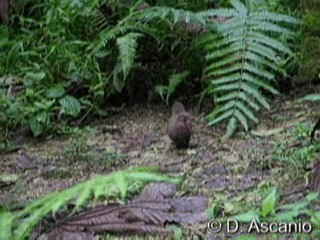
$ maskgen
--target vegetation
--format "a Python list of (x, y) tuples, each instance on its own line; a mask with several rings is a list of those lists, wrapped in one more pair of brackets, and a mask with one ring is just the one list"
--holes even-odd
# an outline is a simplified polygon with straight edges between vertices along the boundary
[(62, 191), (59, 193), (53, 193), (41, 199), (32, 202), (21, 211), (11, 212), (5, 210), (1, 210), (0, 215), (0, 219), (1, 239), (23, 239), (27, 237), (34, 226), (45, 216), (49, 213), (54, 214), (60, 209), (66, 206), (67, 203), (73, 200), (75, 204), (75, 210), (77, 210), (93, 197), (95, 199), (104, 198), (111, 199), (117, 198), (124, 199), (128, 193), (134, 193), (141, 188), (142, 184), (151, 181), (166, 181), (176, 183), (180, 181), (177, 179), (173, 179), (155, 173), (150, 169), (137, 168), (119, 172), (115, 172), (105, 176), (100, 176)]
[[(271, 157), (271, 164), (281, 164), (295, 168), (298, 172), (301, 169), (305, 169), (317, 156), (319, 149), (319, 144), (310, 145), (310, 130), (312, 127), (310, 123), (301, 123), (296, 126), (290, 131), (285, 132), (283, 141), (273, 142), (273, 153)], [(300, 146), (295, 146), (298, 142)]]
[[(262, 107), (270, 109), (264, 90), (277, 95), (278, 91), (272, 85), (276, 72), (284, 73), (285, 69), (282, 60), (285, 55), (293, 55), (286, 43), (290, 34), (289, 25), (297, 24), (298, 20), (290, 16), (272, 12), (267, 9), (269, 3), (247, 1), (246, 6), (238, 0), (231, 1), (232, 8), (205, 9), (205, 4), (181, 4), (181, 8), (148, 5), (139, 1), (124, 5), (120, 2), (106, 3), (98, 1), (52, 1), (41, 2), (30, 8), (26, 5), (21, 8), (28, 13), (12, 15), (8, 23), (1, 25), (2, 39), (0, 43), (1, 51), (1, 104), (3, 108), (0, 121), (5, 134), (1, 139), (7, 139), (9, 131), (20, 126), (27, 126), (36, 137), (56, 129), (56, 124), (69, 124), (75, 120), (78, 124), (91, 114), (103, 114), (99, 106), (114, 94), (132, 88), (131, 81), (137, 81), (134, 71), (140, 71), (149, 51), (161, 47), (164, 53), (171, 47), (170, 55), (178, 53), (175, 62), (182, 61), (173, 67), (165, 69), (165, 73), (147, 83), (151, 89), (155, 86), (156, 92), (168, 103), (170, 97), (183, 80), (201, 74), (204, 58), (196, 53), (192, 59), (184, 61), (197, 51), (191, 47), (194, 40), (199, 51), (205, 51), (207, 64), (205, 71), (206, 80), (201, 96), (210, 95), (218, 105), (207, 117), (210, 125), (228, 120), (226, 136), (233, 134), (239, 121), (245, 130), (249, 130), (249, 121), (259, 121), (254, 112)], [(214, 20), (213, 16), (219, 16), (223, 21)], [(169, 78), (169, 86), (162, 85)], [(202, 30), (208, 33), (201, 34)]]
[[(255, 211), (251, 210), (245, 213), (241, 213), (232, 217), (240, 222), (249, 223), (254, 219), (259, 223), (265, 222), (268, 223), (275, 222), (279, 223), (288, 222), (299, 222), (299, 217), (304, 216), (303, 221), (305, 222), (309, 220), (315, 230), (319, 226), (320, 212), (313, 212), (311, 209), (312, 204), (318, 197), (318, 193), (311, 193), (304, 198), (302, 201), (290, 204), (278, 205), (277, 207), (277, 193), (276, 189), (273, 189), (270, 194), (265, 197), (261, 203), (260, 209), (256, 210)], [(311, 235), (313, 234), (313, 237), (317, 237), (318, 231), (314, 231)], [(302, 237), (308, 235), (302, 233), (296, 235)], [(275, 237), (278, 237), (282, 234), (274, 234)], [(257, 228), (260, 231), (266, 231), (263, 229)], [(247, 235), (248, 238), (253, 236), (251, 235)], [(246, 235), (241, 236), (245, 237)], [(252, 229), (256, 229), (255, 227)], [(280, 224), (279, 227), (280, 230)]]
[[(319, 152), (319, 140), (310, 142), (310, 132), (314, 125), (313, 121), (320, 118), (319, 102), (320, 50), (320, 3), (313, 0), (206, 0), (192, 1), (92, 0), (48, 0), (40, 1), (0, 0), (0, 151), (8, 153), (21, 147), (19, 137), (29, 140), (59, 139), (62, 144), (48, 151), (46, 162), (41, 156), (21, 164), (18, 156), (6, 155), (0, 162), (0, 190), (8, 193), (6, 188), (27, 188), (24, 184), (32, 184), (45, 178), (59, 182), (73, 176), (75, 169), (69, 166), (74, 165), (89, 172), (71, 180), (87, 179), (92, 174), (114, 171), (132, 165), (159, 164), (169, 172), (184, 177), (183, 194), (200, 193), (211, 199), (210, 217), (224, 221), (230, 216), (246, 224), (254, 218), (260, 221), (296, 221), (300, 218), (308, 219), (316, 228), (320, 225), (318, 193), (306, 188), (294, 201), (288, 199), (287, 188), (297, 188), (297, 182), (303, 182), (305, 187), (312, 181)], [(92, 200), (111, 199), (121, 202), (139, 191), (146, 182), (163, 181), (178, 183), (178, 179), (156, 174), (152, 168), (133, 168), (122, 170), (99, 176), (59, 192), (30, 201), (21, 210), (7, 210), (4, 204), (0, 206), (0, 239), (25, 239), (40, 220), (65, 208), (68, 203), (75, 202), (73, 213)], [(167, 107), (177, 100), (183, 101), (188, 108), (203, 105), (209, 100), (209, 108), (194, 117), (196, 139), (188, 150), (173, 152), (164, 144), (155, 145), (162, 140), (164, 112), (158, 111), (158, 105)], [(104, 125), (115, 124), (110, 113), (120, 114), (130, 104), (139, 104), (126, 116), (139, 115), (127, 122), (122, 117), (116, 118), (116, 128), (100, 128), (101, 118)], [(34, 167), (42, 176), (34, 181), (19, 182), (23, 175), (33, 174)], [(235, 190), (231, 188), (238, 177), (254, 184), (243, 190), (237, 182)], [(184, 239), (185, 226), (174, 226), (176, 239)], [(145, 105), (156, 105), (149, 122), (145, 119)], [(237, 239), (256, 239), (251, 235), (243, 235)], [(31, 144), (20, 149), (32, 152)], [(253, 172), (260, 176), (252, 179), (247, 176)], [(286, 110), (291, 111), (285, 118), (280, 114)], [(319, 238), (319, 231), (314, 231), (312, 237)], [(14, 162), (7, 163), (7, 158), (13, 158)], [(144, 132), (141, 126), (148, 128), (148, 133)], [(179, 169), (178, 164), (186, 164)]]
[(218, 9), (212, 12), (213, 15), (221, 14), (226, 20), (223, 24), (217, 24), (217, 33), (210, 33), (201, 40), (201, 43), (205, 45), (208, 52), (206, 58), (209, 63), (206, 69), (207, 75), (210, 81), (209, 87), (205, 90), (210, 94), (214, 94), (214, 98), (217, 105), (216, 109), (208, 116), (209, 124), (214, 124), (227, 119), (228, 121), (226, 136), (230, 137), (234, 132), (239, 121), (246, 131), (249, 129), (248, 120), (259, 122), (253, 111), (256, 111), (263, 107), (270, 110), (269, 104), (261, 89), (274, 94), (278, 94), (278, 91), (269, 83), (276, 77), (271, 71), (283, 73), (284, 71), (281, 61), (281, 56), (293, 53), (282, 42), (278, 40), (280, 35), (282, 39), (286, 39), (290, 33), (286, 28), (281, 27), (280, 23), (298, 24), (297, 20), (291, 17), (285, 15), (277, 14), (267, 11), (263, 8), (247, 7), (239, 1), (232, 1), (233, 9)]

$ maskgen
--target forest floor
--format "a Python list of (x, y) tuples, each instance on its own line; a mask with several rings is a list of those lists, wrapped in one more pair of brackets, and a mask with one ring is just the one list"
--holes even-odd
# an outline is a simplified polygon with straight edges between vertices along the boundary
[[(279, 98), (274, 101), (272, 110), (261, 112), (260, 117), (260, 123), (249, 133), (239, 133), (233, 138), (222, 142), (223, 129), (216, 127), (210, 128), (206, 124), (201, 113), (193, 113), (193, 134), (189, 149), (176, 150), (166, 133), (166, 126), (172, 110), (164, 105), (151, 107), (139, 106), (126, 107), (100, 121), (93, 122), (89, 127), (79, 130), (79, 134), (71, 137), (55, 137), (43, 141), (29, 140), (24, 143), (19, 151), (0, 156), (0, 164), (1, 174), (14, 176), (13, 184), (0, 188), (0, 204), (9, 207), (19, 206), (31, 200), (68, 187), (87, 179), (119, 169), (124, 169), (130, 166), (159, 166), (163, 173), (172, 176), (178, 176), (184, 179), (178, 195), (199, 195), (208, 197), (212, 203), (216, 206), (217, 214), (231, 215), (259, 205), (262, 200), (263, 192), (275, 185), (285, 198), (280, 201), (294, 202), (305, 196), (310, 172), (290, 165), (284, 156), (287, 152), (280, 147), (290, 148), (298, 150), (305, 146), (311, 145), (309, 135), (314, 122), (312, 115), (318, 110), (316, 105), (306, 104), (292, 104), (292, 101)], [(302, 136), (297, 142), (294, 137), (298, 134)], [(24, 159), (23, 154), (29, 155), (28, 161)]]

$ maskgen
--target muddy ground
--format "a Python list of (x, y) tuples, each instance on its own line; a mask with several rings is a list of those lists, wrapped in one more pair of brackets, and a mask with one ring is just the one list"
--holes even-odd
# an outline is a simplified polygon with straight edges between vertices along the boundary
[[(208, 127), (203, 119), (203, 113), (191, 109), (193, 116), (193, 134), (189, 149), (176, 150), (166, 134), (166, 127), (170, 114), (170, 108), (163, 105), (157, 106), (139, 106), (125, 107), (120, 109), (104, 119), (93, 122), (85, 131), (84, 127), (78, 135), (66, 137), (55, 137), (41, 141), (29, 140), (23, 143), (19, 151), (0, 156), (0, 164), (1, 174), (12, 174), (13, 178), (12, 183), (0, 188), (0, 204), (11, 208), (22, 205), (30, 200), (68, 187), (95, 176), (131, 166), (159, 166), (163, 173), (172, 176), (179, 176), (185, 178), (178, 195), (206, 195), (212, 202), (222, 205), (226, 202), (241, 201), (246, 206), (261, 202), (261, 195), (257, 191), (265, 186), (277, 186), (280, 191), (286, 195), (286, 202), (293, 202), (305, 195), (305, 191), (300, 191), (307, 188), (306, 176), (310, 177), (303, 168), (299, 171), (288, 168), (280, 161), (274, 161), (274, 143), (286, 141), (291, 130), (299, 124), (304, 123), (311, 125), (314, 121), (313, 114), (317, 109), (317, 105), (299, 104), (293, 105), (291, 100), (285, 100), (280, 98), (275, 100), (271, 111), (265, 111), (260, 114), (260, 122), (249, 134), (239, 133), (233, 138), (226, 141), (220, 140), (223, 133), (222, 127)], [(237, 209), (228, 209), (229, 213), (236, 212)], [(236, 205), (231, 204), (232, 208)]]

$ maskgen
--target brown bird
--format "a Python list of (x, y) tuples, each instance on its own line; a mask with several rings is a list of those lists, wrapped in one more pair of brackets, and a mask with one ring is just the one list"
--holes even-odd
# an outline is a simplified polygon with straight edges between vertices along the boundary
[(186, 111), (182, 103), (178, 102), (175, 102), (172, 107), (172, 115), (169, 121), (168, 127), (167, 128), (167, 132), (170, 138), (175, 144), (177, 148), (185, 148), (189, 146), (189, 141), (192, 133), (191, 114), (187, 112)]

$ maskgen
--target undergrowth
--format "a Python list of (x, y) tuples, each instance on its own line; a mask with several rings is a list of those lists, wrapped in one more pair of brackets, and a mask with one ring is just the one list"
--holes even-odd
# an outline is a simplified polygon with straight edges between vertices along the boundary
[(274, 163), (281, 164), (287, 167), (293, 167), (295, 170), (300, 171), (307, 168), (310, 163), (312, 163), (317, 156), (320, 150), (320, 145), (318, 141), (311, 145), (310, 138), (310, 129), (312, 129), (311, 123), (304, 122), (298, 124), (292, 129), (288, 131), (284, 134), (284, 140), (282, 141), (273, 142), (273, 149), (271, 159)]
[[(51, 0), (38, 3), (31, 7), (27, 4), (12, 13), (8, 23), (0, 26), (1, 37), (0, 42), (0, 110), (1, 140), (10, 138), (10, 131), (25, 127), (29, 128), (32, 133), (36, 137), (56, 131), (56, 124), (69, 125), (81, 124), (89, 115), (106, 115), (101, 107), (114, 93), (128, 91), (136, 84), (133, 89), (146, 89), (152, 85), (151, 90), (155, 89), (167, 103), (180, 85), (193, 78), (204, 80), (197, 83), (203, 90), (201, 96), (210, 95), (216, 103), (215, 108), (208, 118), (210, 125), (227, 120), (226, 136), (231, 136), (239, 123), (247, 131), (251, 121), (258, 122), (256, 112), (261, 108), (270, 108), (267, 92), (277, 95), (277, 91), (273, 86), (276, 73), (284, 73), (283, 59), (292, 54), (287, 44), (291, 27), (297, 24), (298, 20), (289, 16), (273, 12), (279, 10), (270, 2), (245, 1), (245, 4), (238, 0), (231, 0), (232, 8), (220, 8), (212, 9), (210, 4), (183, 1), (174, 7), (171, 3), (150, 5), (139, 0), (124, 4), (120, 1), (109, 2), (100, 0), (91, 1)], [(141, 71), (146, 73), (145, 79), (139, 80)], [(199, 43), (196, 50), (192, 44), (194, 40)], [(203, 70), (204, 54), (207, 64)], [(221, 2), (221, 6), (229, 5)]]

